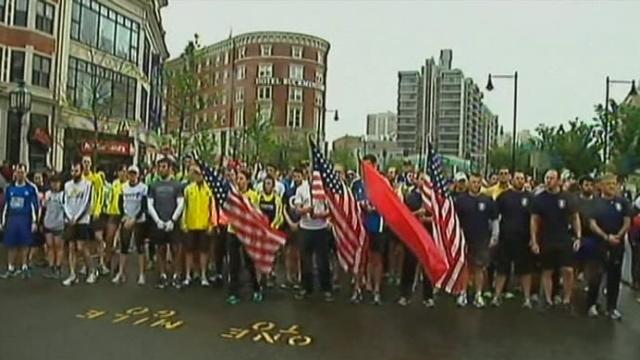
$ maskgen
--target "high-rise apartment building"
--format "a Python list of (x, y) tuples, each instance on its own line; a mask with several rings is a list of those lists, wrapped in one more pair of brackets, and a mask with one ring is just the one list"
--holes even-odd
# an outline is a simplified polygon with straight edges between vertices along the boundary
[(419, 127), (419, 123), (422, 116), (422, 107), (421, 102), (422, 96), (421, 75), (419, 71), (402, 71), (398, 73), (398, 95), (397, 118), (397, 141), (399, 146), (406, 152), (411, 153), (415, 152), (418, 142), (416, 137)]
[(366, 133), (368, 138), (374, 140), (395, 141), (397, 134), (397, 117), (395, 113), (389, 111), (389, 112), (370, 114), (367, 115), (367, 124)]

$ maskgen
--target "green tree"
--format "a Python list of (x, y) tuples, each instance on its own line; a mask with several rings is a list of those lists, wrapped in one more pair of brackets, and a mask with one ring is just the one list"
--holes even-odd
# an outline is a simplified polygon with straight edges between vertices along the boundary
[(331, 154), (331, 161), (335, 164), (339, 164), (344, 165), (345, 169), (352, 170), (356, 170), (358, 165), (357, 160), (355, 154), (347, 149), (335, 149)]
[[(511, 169), (512, 165), (512, 148), (511, 143), (493, 147), (489, 151), (489, 164), (492, 170), (497, 170), (503, 168)], [(531, 150), (528, 144), (517, 144), (516, 149), (516, 170), (520, 171), (529, 172), (530, 168), (530, 160)]]
[(596, 114), (596, 120), (600, 129), (600, 133), (604, 133), (604, 125), (608, 124), (610, 131), (608, 151), (609, 155), (609, 170), (615, 171), (618, 174), (624, 176), (631, 174), (640, 168), (640, 109), (634, 106), (626, 104), (619, 105), (612, 101), (610, 105), (611, 111), (608, 116), (609, 121), (605, 122), (604, 110), (602, 105), (597, 105), (595, 110)]

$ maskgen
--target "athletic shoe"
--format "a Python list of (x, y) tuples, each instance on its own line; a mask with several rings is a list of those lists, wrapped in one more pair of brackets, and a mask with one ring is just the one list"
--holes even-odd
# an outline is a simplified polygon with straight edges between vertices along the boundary
[(87, 268), (86, 266), (82, 266), (78, 273), (81, 276), (86, 276), (87, 274)]
[(468, 302), (467, 295), (466, 293), (462, 293), (458, 296), (457, 301), (457, 305), (460, 307), (466, 307)]
[(100, 265), (98, 269), (100, 277), (101, 276), (106, 276), (110, 274), (110, 269), (103, 264), (101, 265)]
[(304, 290), (299, 290), (294, 296), (295, 299), (298, 300), (305, 300), (308, 296), (307, 292)]
[(187, 276), (182, 283), (183, 286), (186, 287), (190, 286), (191, 282), (192, 281), (190, 276)]
[(209, 287), (211, 285), (207, 278), (205, 277), (201, 277), (200, 285), (203, 287)]
[(473, 305), (477, 308), (479, 309), (484, 308), (486, 304), (485, 303), (483, 296), (480, 294), (476, 294)]
[(558, 305), (562, 304), (562, 300), (563, 301), (561, 297), (559, 296), (561, 295), (556, 295), (555, 297), (554, 295), (553, 301), (554, 305)]
[(28, 267), (23, 267), (22, 270), (22, 279), (25, 280), (30, 279), (32, 276), (31, 269)]
[(622, 314), (616, 309), (614, 309), (614, 310), (610, 312), (609, 317), (612, 320), (617, 321), (621, 321), (622, 319)]
[(6, 273), (0, 274), (0, 278), (3, 279), (8, 279), (16, 276), (16, 270), (14, 269), (10, 269), (5, 272)]
[(502, 302), (500, 298), (498, 297), (494, 297), (491, 302), (491, 306), (496, 308), (501, 306)]
[(325, 292), (323, 293), (324, 301), (327, 302), (333, 302), (334, 300), (334, 298), (332, 292)]
[(253, 297), (252, 298), (253, 302), (257, 303), (261, 303), (264, 299), (263, 293), (261, 291), (257, 291), (253, 293)]
[(95, 271), (91, 271), (86, 280), (86, 283), (89, 284), (93, 284), (97, 281), (98, 275), (98, 274), (97, 270), (93, 270)]
[(180, 290), (182, 287), (182, 283), (181, 283), (179, 278), (176, 273), (175, 275), (174, 273), (172, 281), (172, 285), (176, 290)]
[(511, 300), (511, 299), (515, 298), (515, 294), (512, 292), (508, 291), (504, 293), (504, 298), (507, 300)]
[(532, 294), (531, 297), (531, 302), (534, 303), (538, 303), (539, 301), (539, 295), (537, 294)]
[(588, 312), (588, 317), (593, 318), (595, 318), (599, 316), (599, 311), (598, 313), (597, 306), (595, 305), (593, 305), (589, 307)]
[(372, 304), (375, 305), (380, 305), (382, 304), (381, 297), (380, 293), (374, 293), (373, 295), (373, 299)]
[(267, 279), (266, 280), (266, 287), (269, 289), (271, 289), (275, 287), (276, 286), (275, 275), (269, 275)]
[(156, 288), (159, 289), (165, 289), (168, 284), (168, 279), (166, 274), (161, 274), (156, 285)]
[(435, 304), (434, 299), (430, 298), (430, 299), (423, 300), (422, 304), (427, 308), (431, 308), (435, 307)]
[(405, 307), (409, 305), (410, 304), (410, 300), (409, 300), (405, 297), (400, 297), (400, 298), (397, 302), (398, 305), (401, 306)]
[(533, 307), (531, 299), (525, 299), (522, 305), (523, 308), (526, 309), (532, 309)]
[(60, 279), (62, 275), (61, 268), (59, 267), (55, 267), (54, 269), (53, 278), (57, 280), (59, 280)]
[(493, 296), (492, 292), (490, 291), (486, 291), (481, 295), (485, 298), (491, 299)]
[(359, 290), (355, 290), (352, 295), (350, 299), (350, 303), (355, 304), (360, 304), (362, 301), (363, 295), (362, 297), (362, 292)]
[(230, 305), (237, 305), (240, 301), (240, 300), (237, 296), (233, 295), (231, 295), (227, 297), (226, 302)]
[(62, 283), (63, 286), (68, 287), (74, 284), (76, 284), (78, 283), (78, 279), (75, 273), (71, 273), (68, 278), (65, 279)]
[(220, 274), (215, 274), (209, 277), (209, 282), (214, 286), (219, 286), (223, 285), (223, 276)]
[(140, 286), (144, 286), (146, 283), (145, 275), (142, 272), (138, 277), (137, 284)]
[(48, 279), (55, 279), (55, 271), (56, 271), (54, 267), (50, 267), (48, 271), (42, 274), (43, 278)]
[(122, 273), (118, 272), (114, 278), (112, 279), (112, 283), (117, 285), (118, 284), (125, 283), (126, 279), (125, 275)]

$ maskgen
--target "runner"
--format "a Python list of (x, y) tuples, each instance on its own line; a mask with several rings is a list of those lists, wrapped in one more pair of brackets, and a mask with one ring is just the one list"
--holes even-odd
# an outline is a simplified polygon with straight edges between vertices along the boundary
[[(302, 280), (303, 289), (295, 295), (296, 299), (302, 300), (306, 298), (313, 292), (314, 272), (314, 255), (320, 280), (320, 286), (323, 292), (324, 300), (330, 302), (334, 300), (332, 290), (333, 290), (331, 272), (329, 262), (329, 248), (330, 234), (328, 228), (328, 224), (329, 210), (326, 202), (312, 202), (311, 185), (308, 180), (305, 181), (297, 188), (294, 203), (298, 212), (301, 216), (300, 224), (300, 244), (301, 258)], [(305, 178), (309, 180), (309, 175)]]
[(500, 216), (500, 228), (499, 241), (496, 251), (496, 267), (497, 273), (494, 297), (492, 301), (493, 306), (500, 306), (502, 299), (502, 293), (513, 266), (515, 274), (520, 277), (521, 284), (524, 295), (523, 307), (532, 309), (531, 296), (531, 281), (534, 268), (534, 259), (529, 246), (530, 230), (530, 208), (533, 195), (523, 189), (525, 178), (523, 172), (515, 172), (513, 180), (513, 186), (499, 195), (496, 202), (498, 212)]
[(76, 274), (76, 250), (84, 260), (85, 264), (89, 271), (86, 281), (89, 284), (93, 284), (97, 279), (97, 274), (92, 268), (90, 250), (87, 245), (92, 238), (90, 229), (92, 186), (88, 180), (83, 179), (82, 172), (82, 164), (76, 161), (72, 166), (71, 171), (72, 179), (65, 183), (63, 199), (66, 223), (65, 228), (64, 237), (68, 244), (68, 256), (69, 276), (61, 283), (65, 286), (70, 286), (79, 282), (79, 280)]
[(299, 240), (299, 225), (300, 217), (293, 202), (294, 202), (297, 189), (303, 182), (303, 171), (299, 168), (295, 168), (292, 172), (292, 177), (290, 185), (286, 189), (283, 201), (285, 205), (284, 217), (286, 221), (285, 230), (287, 234), (287, 241), (285, 245), (285, 268), (286, 278), (285, 282), (281, 284), (281, 288), (288, 289), (300, 290), (300, 263)]
[(104, 231), (106, 223), (106, 218), (102, 213), (104, 202), (105, 178), (104, 173), (100, 171), (92, 172), (92, 158), (89, 156), (83, 156), (82, 161), (83, 172), (82, 177), (91, 183), (92, 187), (91, 210), (90, 232), (92, 240), (96, 240), (95, 244), (99, 260), (99, 266), (98, 270), (101, 275), (108, 275), (109, 269), (105, 264), (105, 254)]
[(120, 228), (120, 251), (118, 267), (118, 272), (112, 280), (113, 284), (118, 284), (126, 282), (126, 277), (125, 273), (126, 265), (126, 261), (133, 237), (138, 257), (138, 277), (137, 284), (142, 286), (146, 284), (145, 273), (145, 265), (144, 242), (145, 236), (143, 227), (145, 220), (146, 206), (147, 186), (140, 181), (140, 171), (137, 166), (133, 165), (127, 169), (128, 181), (122, 188), (119, 207), (122, 209), (122, 216)]
[[(362, 208), (364, 213), (364, 223), (369, 239), (369, 258), (368, 277), (370, 282), (372, 293), (372, 303), (379, 306), (382, 302), (380, 293), (383, 276), (383, 258), (386, 239), (383, 234), (384, 222), (382, 217), (368, 200), (368, 196), (362, 179), (358, 179), (352, 185), (352, 190), (356, 199)], [(377, 160), (375, 156), (368, 154), (363, 157), (362, 161), (368, 163), (377, 168)]]
[[(279, 229), (283, 226), (284, 220), (282, 198), (275, 191), (275, 180), (271, 175), (267, 175), (263, 181), (262, 191), (259, 192), (258, 197), (258, 206), (260, 210), (268, 219), (272, 228)], [(266, 283), (267, 288), (271, 288), (275, 286), (275, 269), (267, 276)]]
[(184, 190), (185, 207), (184, 208), (184, 227), (187, 233), (185, 239), (184, 254), (185, 252), (185, 278), (183, 282), (183, 286), (190, 286), (192, 279), (192, 271), (194, 271), (194, 256), (199, 259), (200, 278), (201, 286), (206, 287), (210, 285), (206, 274), (208, 262), (208, 255), (211, 235), (217, 224), (217, 213), (215, 200), (212, 191), (205, 182), (201, 169), (196, 165), (191, 165), (190, 172), (191, 182)]
[(106, 192), (104, 213), (107, 218), (105, 232), (105, 261), (109, 272), (115, 271), (113, 260), (113, 251), (115, 248), (116, 233), (118, 232), (122, 218), (122, 211), (120, 201), (123, 187), (127, 184), (127, 165), (121, 164), (118, 168), (117, 173), (117, 177), (111, 184)]
[[(235, 305), (239, 303), (240, 277), (241, 264), (242, 262), (241, 258), (244, 257), (244, 262), (250, 276), (250, 280), (252, 284), (253, 292), (253, 302), (262, 302), (264, 297), (262, 288), (258, 280), (255, 267), (253, 263), (236, 234), (233, 226), (228, 226), (228, 239), (227, 248), (229, 260), (229, 283), (227, 303), (231, 305)], [(236, 178), (236, 188), (254, 204), (257, 204), (257, 194), (249, 188), (250, 173), (246, 171), (238, 171)]]
[[(466, 240), (470, 271), (475, 287), (474, 307), (483, 308), (485, 304), (482, 294), (484, 283), (484, 275), (490, 260), (490, 247), (497, 245), (499, 225), (497, 219), (497, 210), (493, 199), (481, 193), (481, 176), (477, 174), (472, 174), (469, 180), (469, 189), (467, 193), (459, 195), (455, 200), (456, 208)], [(464, 291), (458, 298), (458, 305), (464, 307), (467, 303), (467, 295)]]
[(624, 240), (629, 228), (631, 220), (631, 207), (626, 199), (617, 195), (616, 177), (612, 174), (605, 174), (600, 180), (601, 198), (596, 199), (590, 214), (590, 226), (593, 233), (599, 240), (597, 248), (598, 255), (596, 260), (591, 265), (587, 303), (589, 316), (594, 317), (598, 316), (597, 300), (603, 275), (606, 273), (606, 293), (607, 303), (606, 312), (612, 320), (622, 320), (622, 315), (617, 307), (620, 288), (623, 258), (625, 249)]
[(171, 175), (173, 162), (171, 158), (165, 157), (157, 161), (158, 179), (149, 185), (147, 204), (148, 212), (153, 223), (151, 230), (151, 237), (154, 244), (157, 248), (157, 257), (159, 277), (156, 287), (162, 289), (169, 285), (168, 270), (168, 257), (170, 251), (173, 256), (173, 286), (177, 289), (181, 288), (180, 275), (181, 268), (178, 261), (181, 257), (182, 249), (180, 238), (181, 234), (180, 226), (184, 205), (183, 186)]
[(37, 222), (37, 215), (39, 210), (38, 203), (38, 196), (35, 187), (27, 183), (26, 178), (26, 165), (20, 164), (16, 166), (14, 173), (14, 183), (8, 187), (5, 192), (5, 202), (2, 214), (2, 226), (5, 230), (4, 237), (4, 243), (8, 250), (8, 271), (4, 274), (0, 276), (5, 279), (17, 276), (21, 274), (24, 279), (31, 278), (31, 272), (28, 265), (29, 248), (33, 243), (33, 234), (36, 230)]
[[(531, 247), (534, 254), (539, 254), (542, 268), (542, 285), (544, 290), (545, 302), (542, 306), (546, 308), (552, 306), (553, 287), (552, 276), (554, 269), (560, 268), (562, 277), (563, 295), (562, 304), (566, 307), (570, 307), (574, 278), (573, 266), (574, 260), (574, 252), (579, 249), (582, 236), (582, 231), (577, 207), (571, 195), (561, 190), (559, 180), (558, 172), (550, 169), (545, 175), (545, 187), (543, 191), (534, 197), (531, 209), (532, 214), (531, 221)], [(573, 240), (569, 232), (570, 224), (575, 236)]]
[(51, 191), (46, 191), (43, 208), (43, 224), (47, 247), (47, 258), (49, 266), (49, 273), (44, 276), (48, 278), (57, 279), (61, 278), (61, 267), (64, 254), (64, 243), (62, 237), (65, 219), (64, 212), (62, 181), (59, 175), (54, 175), (50, 180)]

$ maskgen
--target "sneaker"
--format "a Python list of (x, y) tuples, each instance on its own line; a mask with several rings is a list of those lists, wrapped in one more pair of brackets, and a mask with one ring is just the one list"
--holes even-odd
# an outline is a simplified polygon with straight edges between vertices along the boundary
[(93, 284), (97, 281), (98, 275), (97, 269), (96, 271), (91, 271), (86, 280), (86, 283), (89, 284)]
[(78, 279), (75, 273), (71, 273), (68, 278), (65, 279), (62, 283), (63, 286), (68, 287), (74, 284), (78, 283)]
[(333, 293), (328, 291), (323, 293), (324, 301), (327, 302), (333, 302), (334, 300)]
[(0, 278), (3, 279), (9, 279), (15, 277), (17, 272), (16, 271), (15, 269), (8, 269), (6, 273), (0, 274)]
[(209, 287), (211, 285), (209, 281), (206, 277), (201, 277), (200, 284), (203, 287)]
[(168, 279), (166, 274), (161, 274), (156, 285), (156, 288), (159, 289), (165, 289), (168, 284)]
[(588, 312), (588, 317), (593, 318), (595, 318), (599, 316), (599, 313), (596, 305), (593, 305), (589, 307)]
[(299, 290), (294, 296), (295, 299), (298, 300), (304, 300), (308, 297), (308, 293), (304, 290)]
[(532, 294), (531, 297), (531, 302), (534, 303), (538, 303), (539, 301), (539, 295), (537, 294)]
[(267, 278), (266, 283), (266, 287), (269, 289), (271, 289), (275, 287), (276, 285), (276, 280), (275, 275), (271, 275)]
[(240, 301), (240, 300), (237, 296), (233, 295), (231, 295), (227, 297), (226, 302), (230, 305), (237, 305)]
[(511, 300), (511, 299), (515, 298), (515, 294), (512, 292), (508, 291), (504, 293), (504, 298), (507, 300)]
[(562, 304), (562, 297), (561, 299), (560, 295), (556, 295), (555, 297), (554, 295), (553, 301), (554, 305), (558, 305)]
[(458, 296), (457, 301), (457, 306), (460, 307), (466, 307), (468, 302), (467, 295), (466, 293), (462, 293)]
[(352, 295), (350, 299), (350, 303), (355, 304), (360, 304), (362, 301), (363, 295), (362, 297), (362, 292), (359, 290), (355, 290)]
[(112, 279), (112, 283), (117, 285), (118, 284), (124, 283), (126, 280), (126, 278), (124, 274), (119, 272), (120, 273), (117, 273), (115, 277)]
[(373, 295), (373, 299), (372, 304), (375, 305), (380, 305), (382, 304), (381, 297), (380, 293), (374, 293)]
[(436, 306), (435, 305), (434, 299), (430, 298), (431, 299), (427, 299), (422, 302), (424, 307), (428, 308), (432, 308)]
[(82, 266), (79, 272), (78, 273), (79, 275), (84, 277), (85, 276), (87, 275), (87, 268), (86, 266)]
[(146, 283), (145, 275), (142, 272), (138, 277), (137, 284), (140, 286), (144, 286)]
[(493, 293), (490, 291), (486, 291), (481, 295), (485, 298), (489, 299), (493, 298)]
[(209, 277), (209, 279), (210, 284), (211, 284), (214, 286), (221, 286), (223, 283), (223, 276), (220, 274), (215, 274)]
[(252, 301), (256, 303), (261, 303), (264, 299), (263, 293), (261, 291), (257, 291), (253, 293)]
[(103, 264), (101, 264), (98, 269), (100, 277), (101, 276), (106, 276), (110, 274), (110, 269)]
[(407, 306), (411, 303), (410, 302), (406, 297), (400, 297), (400, 298), (397, 303), (400, 306), (406, 307)]
[(60, 267), (56, 267), (54, 270), (53, 275), (53, 279), (58, 280), (60, 279), (62, 275), (62, 271), (61, 271)]
[(491, 302), (491, 306), (496, 308), (501, 306), (502, 302), (500, 298), (498, 297), (494, 297)]
[(186, 287), (190, 286), (192, 280), (191, 280), (190, 276), (187, 276), (182, 283), (183, 286)]
[(176, 290), (180, 290), (182, 288), (182, 284), (179, 278), (179, 277), (174, 274), (172, 281), (172, 285)]
[(525, 299), (522, 305), (523, 308), (526, 309), (532, 309), (533, 307), (531, 299)]
[(477, 308), (479, 309), (484, 308), (486, 304), (485, 303), (483, 296), (481, 294), (477, 294), (475, 297), (473, 305)]
[(31, 269), (28, 267), (23, 267), (22, 269), (21, 276), (23, 280), (26, 280), (31, 278), (32, 276)]
[(610, 312), (609, 317), (612, 320), (617, 321), (621, 321), (622, 319), (622, 314), (616, 309), (614, 309), (614, 310)]
[(42, 274), (43, 278), (48, 279), (55, 279), (56, 277), (55, 278), (56, 273), (56, 269), (54, 267), (50, 267), (48, 271)]

